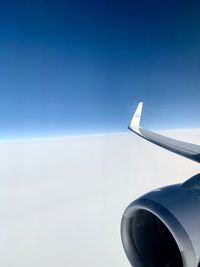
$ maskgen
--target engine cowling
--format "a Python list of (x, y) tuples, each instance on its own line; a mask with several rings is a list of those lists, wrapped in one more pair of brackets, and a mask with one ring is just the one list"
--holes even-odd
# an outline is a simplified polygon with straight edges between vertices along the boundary
[(200, 175), (199, 173), (182, 184), (173, 185), (157, 189), (144, 195), (130, 204), (124, 212), (121, 223), (121, 236), (124, 249), (127, 256), (130, 262), (133, 267), (198, 267), (200, 260)]

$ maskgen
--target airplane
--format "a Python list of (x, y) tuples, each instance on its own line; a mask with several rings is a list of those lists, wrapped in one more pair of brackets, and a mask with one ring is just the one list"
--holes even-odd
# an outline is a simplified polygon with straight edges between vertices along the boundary
[(143, 105), (143, 102), (140, 102), (137, 107), (130, 124), (128, 127), (129, 129), (141, 137), (149, 141), (150, 142), (155, 144), (163, 148), (173, 152), (187, 158), (197, 162), (200, 163), (200, 145), (193, 144), (181, 141), (164, 136), (150, 131), (140, 127), (140, 123)]
[[(124, 212), (121, 223), (121, 236), (123, 247), (130, 263), (134, 267), (200, 267), (200, 174), (197, 174), (183, 183), (172, 185), (157, 189), (142, 196), (130, 204)], [(143, 102), (139, 102), (130, 124), (128, 128), (136, 134), (150, 142), (170, 151), (194, 161), (200, 163), (200, 146), (195, 144), (184, 142), (155, 133), (140, 127), (140, 123), (142, 111)]]

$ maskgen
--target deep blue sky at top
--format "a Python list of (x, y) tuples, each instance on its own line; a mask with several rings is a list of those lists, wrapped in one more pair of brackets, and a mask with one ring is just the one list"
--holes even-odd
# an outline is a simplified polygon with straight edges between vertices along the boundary
[(200, 1), (124, 0), (119, 1), (101, 0), (97, 1), (81, 0), (57, 0), (12, 1), (8, 0), (0, 2), (0, 138), (6, 138), (44, 136), (52, 136), (125, 131), (137, 102), (141, 100), (145, 102), (143, 123), (146, 127), (157, 129), (200, 127)]

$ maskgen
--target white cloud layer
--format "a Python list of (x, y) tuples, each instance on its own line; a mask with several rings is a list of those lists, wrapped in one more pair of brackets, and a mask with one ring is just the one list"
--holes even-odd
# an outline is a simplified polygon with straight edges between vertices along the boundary
[[(174, 183), (179, 183), (199, 172), (199, 165), (156, 146), (130, 133), (131, 134), (113, 134), (101, 136), (76, 137), (53, 140), (49, 140), (0, 143), (0, 266), (7, 267), (56, 267), (75, 267), (79, 266), (96, 267), (126, 267), (130, 266), (122, 248), (120, 236), (120, 222), (123, 211), (131, 201), (150, 190)], [(185, 131), (168, 132), (169, 135), (198, 143), (200, 139), (200, 130), (189, 130)]]

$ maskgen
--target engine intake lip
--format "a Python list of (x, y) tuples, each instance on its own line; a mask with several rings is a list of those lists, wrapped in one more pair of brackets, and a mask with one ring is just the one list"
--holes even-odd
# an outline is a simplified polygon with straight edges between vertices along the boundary
[[(133, 202), (128, 206), (123, 215), (121, 225), (121, 236), (124, 249), (127, 256), (132, 266), (137, 267), (163, 267), (167, 266), (172, 267), (182, 267), (197, 266), (195, 253), (190, 238), (180, 223), (170, 211), (155, 201), (145, 198), (140, 198)], [(168, 263), (170, 252), (170, 246), (175, 249), (175, 253), (173, 253), (174, 261)], [(162, 253), (168, 255), (166, 261)], [(146, 237), (146, 242), (142, 241), (143, 237)], [(158, 246), (162, 243), (162, 249)], [(166, 254), (164, 249), (169, 250)], [(154, 238), (154, 236), (159, 236), (159, 238)], [(157, 245), (156, 249), (154, 249), (156, 243)]]

